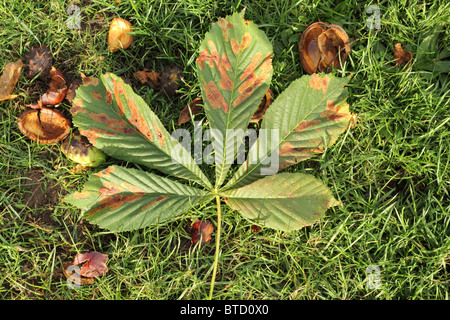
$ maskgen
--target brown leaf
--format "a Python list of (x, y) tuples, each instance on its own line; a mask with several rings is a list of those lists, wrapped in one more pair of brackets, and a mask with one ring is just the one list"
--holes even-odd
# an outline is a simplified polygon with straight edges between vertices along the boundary
[(76, 94), (76, 90), (82, 83), (82, 79), (77, 78), (73, 80), (72, 81), (70, 84), (66, 93), (65, 99), (71, 104), (72, 104)]
[(47, 45), (42, 45), (38, 48), (32, 47), (28, 53), (25, 58), (25, 73), (27, 77), (31, 79), (41, 72), (40, 78), (44, 79), (48, 76), (52, 66), (52, 56)]
[(179, 87), (179, 82), (182, 76), (182, 70), (177, 66), (170, 66), (160, 74), (160, 91), (165, 93), (169, 96), (173, 96), (175, 94)]
[(395, 44), (394, 55), (394, 59), (396, 62), (397, 66), (399, 66), (405, 63), (409, 62), (410, 65), (411, 63), (412, 57), (412, 53), (403, 49), (401, 43), (397, 43)]
[(256, 233), (258, 233), (261, 229), (261, 227), (257, 225), (251, 225), (251, 230)]
[[(184, 124), (185, 123), (191, 120), (191, 114), (192, 113), (193, 116), (199, 113), (203, 110), (203, 106), (202, 105), (203, 103), (202, 98), (198, 98), (200, 97), (194, 99), (191, 103), (185, 106), (181, 111), (178, 120), (178, 125)], [(191, 112), (191, 113), (190, 114), (189, 109)]]
[(273, 94), (272, 92), (269, 88), (255, 113), (252, 117), (250, 123), (256, 123), (260, 121), (263, 117), (266, 111), (273, 101)]
[(12, 99), (18, 96), (16, 95), (12, 95), (15, 86), (19, 78), (22, 69), (23, 63), (20, 59), (15, 62), (11, 62), (6, 65), (1, 77), (0, 78), (0, 101)]
[(70, 123), (68, 119), (66, 119), (62, 113), (56, 110), (47, 108), (43, 108), (39, 109), (29, 109), (21, 114), (18, 119), (18, 127), (22, 133), (33, 141), (43, 144), (48, 144), (57, 142), (65, 138), (70, 133)]
[(211, 222), (209, 221), (202, 221), (198, 219), (197, 219), (192, 226), (191, 233), (191, 240), (193, 245), (195, 245), (201, 240), (202, 244), (210, 241), (211, 239), (211, 235), (214, 230), (214, 228)]
[(137, 81), (138, 80), (141, 84), (146, 84), (150, 86), (151, 88), (155, 90), (159, 90), (160, 80), (160, 73), (156, 72), (153, 70), (150, 71), (146, 68), (142, 70), (134, 73), (133, 74), (133, 75)]
[(63, 273), (68, 280), (69, 278), (74, 275), (72, 273), (76, 273), (77, 275), (77, 279), (81, 285), (92, 284), (96, 281), (92, 278), (90, 278), (82, 277), (77, 271), (79, 270), (73, 269), (73, 270), (71, 274), (67, 269), (71, 266), (73, 266), (74, 265), (70, 262), (66, 262), (64, 263), (63, 264)]
[(338, 25), (332, 24), (328, 24), (321, 22), (316, 22), (312, 24), (302, 33), (299, 44), (299, 48), (300, 56), (303, 68), (309, 75), (318, 72), (327, 72), (331, 71), (332, 67), (337, 68), (341, 67), (340, 62), (344, 62), (347, 58), (350, 52), (350, 45), (348, 36), (344, 29)]
[(108, 267), (106, 266), (106, 262), (108, 258), (108, 254), (104, 254), (93, 251), (82, 254), (77, 254), (72, 265), (76, 265), (84, 263), (81, 268), (80, 275), (84, 277), (90, 278), (98, 276), (101, 276), (108, 271)]

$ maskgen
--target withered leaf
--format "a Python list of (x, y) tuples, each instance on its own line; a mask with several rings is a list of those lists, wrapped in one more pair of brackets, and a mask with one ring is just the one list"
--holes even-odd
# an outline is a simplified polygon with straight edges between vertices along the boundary
[(193, 223), (191, 231), (191, 240), (193, 245), (195, 245), (200, 241), (203, 243), (209, 242), (212, 238), (211, 235), (214, 230), (214, 228), (211, 222), (209, 221), (202, 221), (198, 219)]
[(269, 88), (255, 113), (252, 117), (250, 122), (252, 123), (256, 123), (260, 121), (263, 117), (266, 111), (273, 101), (273, 94), (272, 92)]
[(181, 78), (182, 74), (182, 70), (177, 66), (170, 66), (161, 73), (160, 78), (160, 91), (165, 93), (169, 96), (173, 96), (179, 88), (179, 82)]
[(90, 253), (77, 254), (73, 262), (73, 265), (78, 265), (84, 263), (81, 268), (80, 275), (84, 277), (90, 278), (98, 276), (101, 276), (109, 270), (106, 264), (109, 255), (100, 253), (94, 251), (88, 252)]
[(23, 63), (21, 59), (14, 62), (11, 62), (6, 65), (1, 77), (0, 78), (0, 101), (12, 99), (18, 95), (11, 95), (18, 80), (22, 69)]
[(33, 141), (43, 144), (48, 144), (57, 142), (65, 138), (70, 133), (70, 123), (68, 119), (66, 119), (62, 113), (56, 110), (47, 108), (43, 108), (39, 109), (29, 109), (21, 114), (18, 119), (18, 127), (22, 133)]
[(53, 61), (52, 56), (47, 45), (41, 45), (39, 48), (32, 47), (28, 53), (25, 58), (25, 73), (27, 77), (31, 79), (41, 72), (40, 78), (44, 79), (48, 76), (52, 66)]
[(401, 43), (397, 43), (395, 44), (394, 55), (394, 59), (396, 62), (397, 66), (400, 66), (405, 63), (409, 62), (410, 65), (412, 58), (412, 54), (411, 52), (404, 49), (402, 47)]
[(157, 90), (159, 89), (160, 81), (160, 73), (153, 71), (155, 70), (150, 70), (146, 68), (142, 70), (134, 72), (133, 75), (137, 81), (138, 81), (142, 84), (146, 84), (150, 86), (152, 89)]
[(203, 102), (201, 98), (197, 97), (182, 109), (179, 116), (178, 121), (178, 125), (184, 124), (185, 123), (191, 120), (191, 113), (193, 116), (199, 113), (203, 110)]
[(63, 273), (67, 279), (70, 279), (74, 272), (77, 276), (76, 277), (77, 281), (82, 285), (92, 284), (96, 281), (92, 278), (90, 278), (82, 277), (78, 271), (80, 271), (81, 270), (73, 269), (72, 272), (69, 272), (68, 268), (73, 265), (69, 260), (68, 262), (64, 262), (62, 268)]

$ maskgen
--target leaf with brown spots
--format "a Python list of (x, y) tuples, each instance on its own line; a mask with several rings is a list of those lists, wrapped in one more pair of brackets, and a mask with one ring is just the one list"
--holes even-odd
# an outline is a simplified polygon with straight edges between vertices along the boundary
[(314, 223), (321, 219), (328, 208), (339, 204), (330, 191), (322, 182), (311, 175), (299, 173), (280, 173), (275, 175), (269, 176), (237, 189), (228, 190), (223, 193), (227, 200), (227, 204), (234, 210), (238, 210), (247, 218), (258, 224), (278, 230), (289, 231), (296, 230)]
[(91, 176), (81, 191), (65, 197), (65, 201), (75, 205), (84, 211), (84, 216), (91, 222), (112, 231), (122, 231), (139, 229), (184, 213), (201, 200), (208, 197), (207, 192), (157, 175), (139, 170), (116, 166), (112, 166)]
[[(230, 145), (235, 143), (234, 139), (229, 136), (229, 129), (240, 130), (245, 130), (249, 124), (269, 86), (272, 75), (272, 45), (264, 33), (255, 24), (246, 22), (239, 12), (223, 18), (213, 25), (201, 43), (197, 63), (197, 72), (200, 83), (205, 112), (210, 124), (214, 141), (216, 172), (216, 186), (221, 186), (231, 165), (222, 157), (225, 155), (235, 158), (236, 152), (230, 155)], [(237, 150), (242, 142), (238, 142)]]
[(159, 170), (164, 173), (194, 181), (205, 186), (212, 185), (188, 153), (176, 152), (183, 146), (168, 133), (163, 124), (141, 97), (134, 93), (131, 87), (116, 75), (109, 73), (97, 79), (82, 75), (83, 83), (77, 90), (71, 111), (73, 118), (74, 125), (79, 128), (82, 135), (86, 136), (94, 146), (114, 158), (132, 162)]
[[(323, 152), (335, 142), (337, 138), (349, 125), (352, 115), (346, 102), (347, 91), (345, 87), (349, 78), (338, 78), (328, 74), (314, 74), (310, 76), (305, 76), (295, 81), (282, 93), (275, 100), (267, 111), (260, 127), (269, 134), (264, 138), (260, 137), (248, 153), (265, 150), (262, 157), (252, 163), (248, 159), (238, 170), (226, 186), (235, 187), (242, 186), (258, 179), (268, 174), (273, 174), (286, 167), (305, 160)], [(279, 142), (274, 144), (268, 142), (275, 138)], [(272, 173), (267, 171), (270, 166)], [(269, 164), (263, 163), (270, 160)]]

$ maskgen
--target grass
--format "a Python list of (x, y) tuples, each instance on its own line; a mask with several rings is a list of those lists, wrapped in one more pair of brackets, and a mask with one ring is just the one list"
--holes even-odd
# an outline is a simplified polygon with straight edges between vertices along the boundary
[[(450, 112), (448, 73), (433, 71), (424, 63), (433, 56), (424, 55), (409, 68), (395, 66), (392, 51), (398, 41), (417, 58), (425, 38), (444, 23), (435, 50), (448, 53), (450, 4), (444, 1), (382, 1), (377, 3), (381, 14), (381, 30), (377, 32), (366, 27), (368, 5), (352, 0), (335, 3), (331, 1), (206, 1), (192, 0), (165, 2), (155, 1), (72, 1), (81, 8), (81, 30), (67, 28), (67, 3), (63, 0), (26, 2), (0, 0), (0, 67), (25, 55), (31, 46), (39, 43), (48, 44), (54, 57), (54, 65), (71, 77), (77, 77), (80, 71), (92, 77), (110, 71), (131, 80), (134, 88), (147, 102), (170, 131), (176, 130), (179, 110), (199, 94), (194, 65), (199, 43), (212, 22), (246, 6), (246, 18), (255, 22), (266, 32), (274, 47), (272, 88), (276, 95), (285, 89), (289, 83), (303, 74), (298, 52), (299, 35), (311, 22), (320, 21), (340, 24), (354, 41), (348, 62), (338, 74), (353, 75), (349, 88), (351, 110), (359, 115), (357, 126), (343, 134), (334, 146), (318, 157), (288, 170), (313, 173), (327, 184), (343, 205), (329, 210), (324, 221), (296, 232), (285, 233), (264, 229), (257, 233), (252, 231), (250, 222), (223, 205), (222, 245), (214, 298), (219, 299), (448, 299), (450, 280), (449, 124)], [(200, 248), (190, 246), (189, 226), (198, 216), (216, 222), (216, 208), (213, 202), (168, 222), (133, 232), (110, 234), (84, 221), (78, 211), (61, 201), (63, 195), (80, 188), (88, 173), (71, 174), (73, 164), (62, 155), (57, 145), (38, 145), (25, 138), (17, 128), (17, 116), (42, 93), (42, 83), (22, 75), (14, 91), (20, 97), (0, 104), (0, 299), (205, 299), (208, 295), (214, 255), (214, 240)], [(78, 290), (70, 289), (61, 271), (62, 262), (73, 260), (75, 254), (93, 250), (108, 254), (108, 273)], [(159, 71), (174, 63), (183, 68), (183, 83), (176, 97), (169, 98), (134, 82), (132, 73), (145, 67)], [(135, 40), (127, 51), (109, 53), (106, 43), (109, 21), (116, 16), (127, 18), (135, 27)], [(377, 266), (381, 273), (381, 288), (367, 289), (368, 266)], [(63, 103), (59, 108), (67, 112), (70, 105)]]

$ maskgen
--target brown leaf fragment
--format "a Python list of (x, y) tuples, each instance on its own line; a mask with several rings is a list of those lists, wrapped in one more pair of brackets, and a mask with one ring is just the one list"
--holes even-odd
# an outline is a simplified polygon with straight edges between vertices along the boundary
[(179, 83), (182, 76), (182, 71), (179, 67), (174, 65), (169, 67), (160, 74), (160, 92), (163, 92), (169, 96), (173, 96), (179, 88)]
[(251, 225), (251, 230), (256, 233), (258, 233), (261, 229), (261, 227), (257, 225)]
[(410, 65), (412, 61), (412, 53), (408, 51), (403, 49), (401, 43), (397, 43), (395, 44), (394, 55), (394, 59), (396, 62), (397, 66), (400, 66), (405, 63), (410, 63), (407, 65)]
[(19, 78), (22, 69), (23, 63), (21, 59), (14, 62), (9, 62), (5, 67), (1, 77), (0, 78), (0, 101), (12, 99), (18, 96), (16, 95), (12, 95), (15, 86)]
[(18, 127), (22, 133), (33, 141), (43, 144), (48, 144), (57, 142), (65, 138), (70, 133), (70, 123), (68, 119), (66, 119), (62, 113), (56, 110), (47, 108), (43, 108), (39, 109), (29, 109), (21, 114), (18, 119)]
[[(75, 283), (78, 284), (85, 285), (90, 284), (92, 284), (96, 281), (92, 278), (90, 278), (82, 277), (79, 272), (81, 270), (74, 268), (69, 272), (68, 268), (74, 265), (69, 261), (63, 263), (63, 267), (62, 269), (63, 273), (67, 279), (71, 279), (75, 280)], [(75, 279), (72, 278), (75, 276)]]
[(70, 84), (66, 93), (65, 99), (72, 105), (73, 103), (73, 99), (74, 99), (76, 94), (76, 90), (82, 83), (82, 79), (78, 78), (72, 80)]
[(214, 231), (214, 227), (210, 221), (202, 221), (198, 219), (197, 219), (192, 226), (191, 233), (191, 240), (193, 245), (196, 245), (201, 239), (201, 243), (205, 243), (210, 241), (212, 237), (211, 236), (212, 232)]
[(252, 117), (250, 123), (256, 123), (260, 121), (263, 117), (269, 106), (270, 106), (273, 101), (273, 94), (272, 92), (269, 88), (255, 113)]
[(202, 98), (197, 97), (199, 98), (196, 98), (183, 108), (180, 113), (178, 120), (178, 125), (184, 124), (185, 123), (191, 120), (191, 114), (193, 116), (199, 113), (203, 110), (203, 102)]
[(25, 74), (29, 79), (34, 78), (37, 74), (41, 73), (39, 78), (43, 79), (47, 78), (51, 69), (53, 62), (52, 56), (47, 45), (41, 45), (39, 48), (32, 47), (28, 53), (25, 58)]
[(84, 263), (81, 267), (80, 275), (83, 277), (92, 278), (92, 277), (101, 276), (109, 270), (106, 264), (109, 255), (100, 253), (94, 251), (90, 251), (92, 252), (81, 254), (77, 254), (73, 262), (73, 265), (78, 265)]
[(157, 72), (153, 70), (150, 71), (150, 70), (146, 68), (142, 70), (134, 72), (133, 74), (134, 78), (142, 84), (146, 84), (150, 86), (153, 90), (159, 90), (160, 82), (160, 73)]

